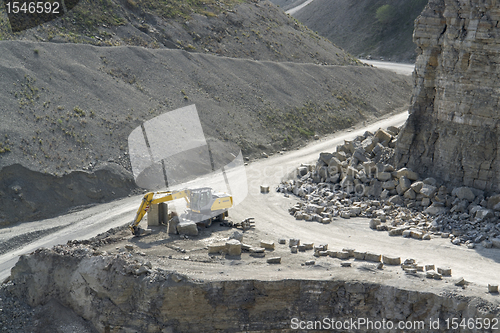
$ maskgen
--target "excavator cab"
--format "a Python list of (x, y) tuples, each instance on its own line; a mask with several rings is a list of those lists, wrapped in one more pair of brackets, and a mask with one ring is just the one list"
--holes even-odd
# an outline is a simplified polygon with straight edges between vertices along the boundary
[(194, 212), (199, 213), (203, 213), (207, 208), (210, 209), (212, 201), (212, 188), (201, 188), (199, 189), (191, 190), (190, 203), (190, 209)]

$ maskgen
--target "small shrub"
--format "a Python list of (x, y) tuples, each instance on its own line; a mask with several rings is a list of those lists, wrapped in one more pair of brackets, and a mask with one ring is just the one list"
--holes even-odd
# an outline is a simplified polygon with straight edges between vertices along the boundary
[(396, 11), (394, 7), (388, 4), (387, 4), (380, 7), (376, 10), (376, 19), (382, 24), (387, 24), (391, 22), (394, 18), (396, 13)]

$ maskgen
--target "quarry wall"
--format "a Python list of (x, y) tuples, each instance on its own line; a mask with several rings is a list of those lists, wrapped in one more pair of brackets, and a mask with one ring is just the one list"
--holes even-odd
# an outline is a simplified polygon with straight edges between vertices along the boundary
[(498, 53), (500, 49), (500, 2), (495, 0), (430, 0), (427, 6), (415, 22), (414, 39), (419, 52), (413, 77), (415, 82), (409, 117), (400, 137), (395, 158), (398, 166), (408, 166), (423, 175), (431, 175), (452, 184), (463, 184), (491, 192), (499, 190), (500, 164), (498, 157), (499, 133), (500, 69)]
[[(244, 280), (216, 279), (197, 280), (181, 274), (163, 269), (146, 261), (142, 263), (129, 259), (127, 254), (108, 255), (89, 246), (58, 246), (51, 250), (42, 249), (29, 256), (22, 256), (12, 271), (12, 279), (17, 294), (32, 306), (43, 305), (55, 299), (91, 323), (100, 332), (295, 332), (292, 320), (311, 321), (330, 319), (337, 321), (364, 318), (374, 321), (413, 322), (426, 321), (426, 327), (406, 332), (447, 331), (444, 323), (437, 331), (428, 327), (429, 320), (441, 319), (442, 323), (448, 318), (498, 318), (499, 307), (480, 298), (466, 296), (443, 290), (439, 293), (420, 290), (413, 290), (361, 280), (337, 279), (320, 280), (294, 279), (265, 280), (253, 279)], [(368, 331), (365, 329), (352, 329), (347, 331)]]

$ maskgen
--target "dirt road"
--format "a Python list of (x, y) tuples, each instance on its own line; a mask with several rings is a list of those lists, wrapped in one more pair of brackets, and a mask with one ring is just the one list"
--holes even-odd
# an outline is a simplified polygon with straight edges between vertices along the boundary
[[(8, 277), (12, 268), (20, 255), (31, 252), (40, 247), (50, 247), (57, 244), (63, 244), (72, 239), (84, 239), (92, 237), (109, 229), (129, 223), (133, 218), (140, 201), (140, 196), (135, 196), (96, 206), (78, 212), (55, 218), (27, 223), (21, 223), (1, 230), (0, 237), (0, 242), (9, 242), (12, 250), (0, 255), (0, 281)], [(406, 119), (408, 113), (404, 112), (377, 122), (363, 129), (352, 131), (344, 131), (318, 141), (314, 141), (304, 148), (251, 163), (246, 169), (248, 181), (248, 196), (242, 203), (234, 208), (231, 214), (235, 220), (253, 215), (261, 221), (268, 220), (273, 221), (276, 226), (270, 225), (269, 229), (280, 228), (288, 229), (287, 224), (280, 227), (280, 221), (284, 218), (293, 219), (288, 215), (287, 208), (293, 201), (272, 192), (268, 197), (273, 199), (267, 203), (265, 198), (260, 195), (259, 188), (261, 184), (266, 183), (273, 187), (277, 185), (284, 176), (291, 172), (302, 162), (316, 160), (320, 152), (333, 150), (337, 144), (361, 134), (366, 130), (372, 130), (393, 125), (401, 125)], [(38, 232), (57, 227), (62, 228), (46, 236), (25, 244), (22, 236), (34, 231)], [(262, 202), (267, 206), (265, 210), (261, 208)], [(268, 228), (263, 223), (262, 227)], [(265, 215), (260, 214), (265, 211)]]
[[(407, 258), (413, 258), (422, 263), (451, 267), (455, 277), (462, 276), (467, 280), (482, 285), (497, 283), (500, 254), (499, 249), (485, 249), (481, 247), (472, 251), (464, 247), (452, 245), (447, 239), (435, 238), (429, 241), (420, 241), (399, 237), (391, 237), (385, 232), (375, 232), (368, 228), (368, 218), (339, 219), (328, 225), (313, 222), (297, 221), (288, 214), (288, 208), (298, 200), (292, 197), (288, 198), (274, 191), (275, 186), (302, 162), (314, 162), (321, 151), (333, 151), (336, 145), (363, 133), (367, 130), (374, 131), (380, 127), (397, 126), (403, 124), (408, 114), (404, 112), (359, 129), (345, 131), (311, 143), (302, 149), (279, 154), (251, 163), (246, 167), (248, 190), (248, 195), (244, 201), (232, 209), (230, 215), (233, 221), (239, 221), (248, 217), (254, 217), (258, 229), (262, 236), (270, 239), (285, 238), (300, 238), (303, 242), (326, 243), (332, 248), (340, 249), (347, 247), (362, 251), (370, 251)], [(70, 239), (86, 239), (113, 227), (123, 225), (131, 221), (141, 198), (137, 196), (97, 206), (58, 218), (14, 226), (8, 229), (3, 229), (0, 240), (7, 241), (8, 235), (15, 236), (31, 231), (36, 227), (50, 228), (63, 225), (67, 227), (0, 256), (0, 280), (8, 277), (10, 269), (15, 263), (19, 255), (32, 251), (39, 247), (45, 247), (64, 242)], [(267, 194), (260, 194), (260, 185), (271, 185), (271, 192)]]
[(404, 75), (411, 76), (414, 70), (414, 64), (407, 64), (390, 62), (384, 61), (366, 60), (362, 60), (362, 62), (373, 66), (378, 68), (385, 69), (395, 72), (395, 73)]

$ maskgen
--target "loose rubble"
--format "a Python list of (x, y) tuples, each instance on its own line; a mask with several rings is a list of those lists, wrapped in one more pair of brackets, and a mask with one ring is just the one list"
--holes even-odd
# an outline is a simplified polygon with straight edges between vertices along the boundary
[(407, 168), (397, 169), (391, 164), (399, 131), (397, 127), (390, 127), (386, 130), (380, 129), (374, 133), (368, 131), (352, 140), (338, 146), (333, 153), (323, 152), (315, 165), (301, 165), (297, 170), (297, 178), (283, 181), (276, 190), (286, 195), (293, 194), (302, 199), (288, 211), (298, 220), (311, 221), (327, 224), (339, 219), (348, 219), (354, 217), (363, 217), (370, 218), (370, 228), (379, 231), (387, 231), (390, 236), (400, 236), (422, 240), (429, 240), (434, 237), (449, 238), (453, 244), (474, 248), (476, 243), (488, 248), (500, 248), (500, 194), (493, 193), (488, 195), (482, 190), (466, 187), (448, 188), (441, 180), (432, 178), (422, 178), (415, 172)]

